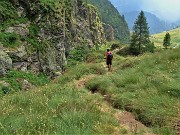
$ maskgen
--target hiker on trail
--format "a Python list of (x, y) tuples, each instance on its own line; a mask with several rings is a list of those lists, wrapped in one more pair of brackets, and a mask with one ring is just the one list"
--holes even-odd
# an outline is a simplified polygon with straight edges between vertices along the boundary
[(107, 49), (106, 58), (106, 63), (108, 67), (108, 71), (111, 71), (112, 65), (112, 61), (113, 57), (112, 52), (111, 53), (109, 49)]

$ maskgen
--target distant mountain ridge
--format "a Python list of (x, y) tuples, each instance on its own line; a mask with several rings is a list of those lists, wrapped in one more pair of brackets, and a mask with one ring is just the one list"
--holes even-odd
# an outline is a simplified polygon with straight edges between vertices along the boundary
[[(149, 29), (151, 34), (158, 33), (164, 31), (169, 30), (175, 27), (175, 26), (171, 24), (161, 20), (156, 16), (153, 14), (148, 12), (144, 12), (147, 19), (148, 25), (150, 27)], [(134, 25), (135, 20), (136, 20), (139, 13), (139, 11), (131, 11), (133, 12), (128, 12), (124, 13), (125, 18), (128, 23), (128, 27), (129, 25), (130, 30), (132, 30)]]
[[(125, 18), (128, 23), (130, 29), (131, 31), (135, 20), (137, 17), (137, 16), (142, 9), (144, 9), (143, 5), (141, 4), (137, 4), (137, 0), (109, 0), (115, 7), (120, 13), (121, 15), (124, 14)], [(150, 34), (153, 34), (169, 30), (174, 28), (180, 25), (180, 20), (176, 22), (172, 23), (167, 22), (163, 20), (162, 20), (160, 16), (156, 16), (157, 13), (158, 15), (158, 11), (152, 12), (147, 12), (146, 10), (145, 15), (146, 16), (150, 29)], [(140, 1), (139, 1), (140, 3), (142, 2)]]
[(176, 24), (179, 28), (180, 26), (180, 20), (178, 20), (177, 22), (176, 20)]

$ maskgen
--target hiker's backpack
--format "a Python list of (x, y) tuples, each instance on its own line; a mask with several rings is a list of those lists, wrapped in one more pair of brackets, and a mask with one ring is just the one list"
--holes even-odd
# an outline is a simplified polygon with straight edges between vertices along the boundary
[(112, 60), (113, 56), (112, 53), (108, 53), (107, 56), (107, 60)]

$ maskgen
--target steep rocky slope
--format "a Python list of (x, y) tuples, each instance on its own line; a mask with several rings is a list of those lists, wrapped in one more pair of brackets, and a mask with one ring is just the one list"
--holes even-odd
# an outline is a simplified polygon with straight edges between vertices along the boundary
[(97, 45), (102, 44), (105, 40), (104, 32), (103, 27), (98, 15), (95, 7), (91, 5), (83, 4), (81, 0), (58, 0), (54, 1), (48, 0), (0, 0), (0, 47), (1, 45), (0, 59), (1, 67), (0, 72), (0, 76), (6, 74), (6, 71), (12, 68), (25, 71), (30, 70), (36, 73), (43, 72), (52, 77), (58, 73), (62, 72), (67, 62), (67, 58), (70, 51), (76, 46), (80, 46), (84, 45), (92, 47), (96, 44)]
[(83, 0), (97, 7), (98, 9), (98, 11), (101, 17), (102, 23), (103, 21), (105, 25), (104, 26), (106, 32), (105, 33), (107, 34), (105, 34), (108, 39), (111, 40), (113, 36), (112, 35), (114, 32), (114, 38), (118, 40), (121, 40), (121, 42), (125, 42), (125, 43), (129, 41), (130, 37), (130, 32), (127, 23), (124, 18), (125, 17), (121, 16), (117, 9), (113, 6), (109, 0)]

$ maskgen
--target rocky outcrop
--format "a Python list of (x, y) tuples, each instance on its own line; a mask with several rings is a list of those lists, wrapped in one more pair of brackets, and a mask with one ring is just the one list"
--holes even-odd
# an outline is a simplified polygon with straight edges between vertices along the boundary
[[(81, 0), (58, 0), (50, 3), (48, 2), (37, 0), (7, 0), (6, 4), (10, 5), (17, 16), (15, 17), (8, 16), (15, 20), (19, 18), (22, 20), (23, 18), (27, 18), (27, 21), (23, 22), (19, 21), (11, 25), (6, 25), (9, 26), (2, 31), (6, 33), (13, 33), (17, 34), (19, 38), (18, 45), (12, 49), (12, 47), (8, 47), (5, 44), (7, 53), (1, 52), (3, 56), (2, 60), (4, 64), (3, 68), (4, 70), (8, 69), (12, 67), (15, 69), (24, 71), (31, 70), (35, 72), (43, 72), (52, 77), (56, 76), (56, 73), (63, 72), (64, 68), (67, 63), (67, 58), (69, 53), (74, 47), (79, 46), (86, 45), (91, 47), (102, 44), (105, 40), (104, 32), (102, 24), (97, 13), (96, 8), (88, 4), (83, 4)], [(5, 62), (5, 58), (7, 58)]]
[(21, 36), (25, 36), (29, 34), (29, 29), (27, 28), (31, 25), (28, 23), (24, 24), (19, 24), (12, 27), (8, 27), (5, 32), (10, 33), (16, 33), (20, 35)]
[(115, 36), (114, 34), (114, 30), (112, 26), (108, 24), (103, 24), (105, 35), (106, 39), (109, 41), (110, 41), (114, 40)]
[(10, 70), (12, 67), (12, 61), (10, 57), (9, 57), (7, 53), (2, 50), (1, 51), (2, 46), (1, 45), (0, 51), (0, 76), (2, 76), (6, 74), (7, 70)]

